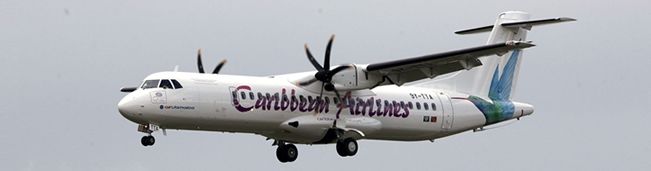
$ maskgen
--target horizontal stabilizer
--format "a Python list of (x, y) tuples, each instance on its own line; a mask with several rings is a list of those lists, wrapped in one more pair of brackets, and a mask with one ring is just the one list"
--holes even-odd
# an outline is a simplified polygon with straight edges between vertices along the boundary
[[(531, 27), (536, 26), (550, 24), (565, 22), (572, 21), (576, 21), (576, 19), (564, 17), (559, 18), (542, 19), (534, 20), (529, 20), (525, 21), (511, 22), (501, 23), (500, 25), (507, 28), (520, 28), (531, 29)], [(486, 26), (474, 28), (464, 30), (456, 31), (455, 34), (472, 34), (479, 33), (488, 32), (492, 30), (494, 26), (493, 25), (490, 25)]]
[(533, 20), (516, 22), (502, 23), (501, 25), (504, 27), (510, 28), (514, 28), (521, 27), (529, 29), (533, 26), (536, 26), (550, 24), (559, 23), (563, 22), (576, 21), (576, 19), (564, 17), (560, 18), (542, 19), (537, 20)]

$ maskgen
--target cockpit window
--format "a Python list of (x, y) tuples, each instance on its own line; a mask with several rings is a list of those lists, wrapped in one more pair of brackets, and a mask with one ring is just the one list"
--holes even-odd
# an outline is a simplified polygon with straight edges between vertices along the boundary
[(141, 87), (143, 89), (153, 88), (157, 88), (158, 86), (159, 80), (146, 80)]
[(161, 80), (159, 87), (165, 89), (173, 89), (171, 82), (169, 80), (163, 79), (165, 80)]
[(177, 80), (173, 79), (171, 80), (176, 90), (177, 89), (183, 88), (179, 82)]

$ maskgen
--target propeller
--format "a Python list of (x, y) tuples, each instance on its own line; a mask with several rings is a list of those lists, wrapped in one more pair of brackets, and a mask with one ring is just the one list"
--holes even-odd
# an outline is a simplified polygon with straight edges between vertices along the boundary
[[(316, 82), (317, 81), (322, 81), (320, 97), (324, 96), (323, 95), (323, 90), (330, 91), (334, 91), (337, 97), (340, 104), (342, 103), (341, 98), (332, 81), (332, 77), (338, 73), (344, 70), (352, 67), (352, 65), (343, 65), (333, 68), (335, 69), (330, 69), (330, 57), (332, 46), (333, 41), (336, 35), (332, 35), (329, 40), (326, 49), (324, 58), (323, 65), (319, 64), (310, 51), (306, 43), (304, 47), (307, 57), (310, 62), (315, 68), (317, 71), (312, 79), (297, 83), (301, 86), (307, 86)], [(337, 120), (339, 117), (337, 114)]]
[(132, 92), (136, 90), (137, 90), (138, 87), (123, 87), (119, 90), (122, 92)]
[[(198, 71), (200, 73), (205, 73), (203, 68), (202, 59), (202, 50), (200, 49), (198, 49), (197, 61)], [(218, 74), (221, 69), (225, 64), (227, 62), (226, 60), (222, 60), (215, 68), (212, 73), (213, 74)]]

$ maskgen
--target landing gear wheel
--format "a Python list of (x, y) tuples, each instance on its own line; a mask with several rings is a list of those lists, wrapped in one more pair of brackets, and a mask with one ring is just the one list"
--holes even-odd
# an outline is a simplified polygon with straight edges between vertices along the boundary
[(348, 138), (341, 141), (338, 141), (336, 145), (337, 152), (340, 156), (344, 157), (349, 156), (353, 156), (357, 153), (358, 149), (358, 146), (357, 141), (351, 138)]
[(144, 146), (150, 146), (154, 144), (155, 142), (155, 138), (153, 136), (149, 135), (150, 136), (143, 136), (141, 139), (141, 144)]
[(276, 151), (276, 155), (279, 161), (283, 163), (288, 162), (292, 162), (296, 160), (298, 156), (298, 151), (295, 145), (291, 144), (287, 144), (285, 145), (279, 145)]

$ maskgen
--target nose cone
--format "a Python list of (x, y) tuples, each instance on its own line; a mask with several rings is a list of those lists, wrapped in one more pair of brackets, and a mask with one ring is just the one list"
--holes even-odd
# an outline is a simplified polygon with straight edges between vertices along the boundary
[(534, 111), (534, 106), (529, 104), (524, 103), (514, 102), (515, 107), (517, 111), (515, 112), (521, 114), (521, 116), (531, 115)]
[(132, 116), (136, 114), (137, 110), (137, 105), (135, 104), (135, 100), (132, 96), (128, 95), (119, 101), (118, 106), (119, 113), (123, 115), (124, 117), (129, 118), (129, 116)]

